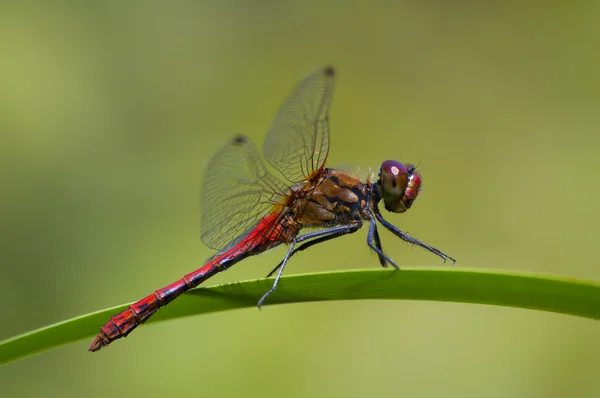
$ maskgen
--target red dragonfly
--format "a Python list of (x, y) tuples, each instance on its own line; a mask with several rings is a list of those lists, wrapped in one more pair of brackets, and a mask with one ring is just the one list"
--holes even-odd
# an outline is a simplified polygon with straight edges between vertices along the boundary
[[(380, 264), (384, 267), (391, 265), (397, 269), (396, 263), (384, 254), (377, 229), (376, 221), (402, 240), (421, 247), (447, 260), (456, 261), (438, 250), (408, 235), (384, 219), (377, 205), (382, 201), (387, 211), (402, 213), (411, 207), (421, 188), (422, 178), (413, 165), (387, 160), (382, 163), (375, 184), (369, 179), (365, 182), (344, 172), (324, 167), (329, 151), (329, 113), (334, 85), (335, 71), (332, 67), (325, 67), (310, 74), (293, 90), (276, 117), (262, 148), (263, 157), (281, 176), (271, 173), (253, 144), (246, 136), (237, 136), (214, 155), (208, 164), (202, 188), (201, 238), (206, 245), (219, 251), (204, 266), (133, 304), (126, 310), (112, 317), (101, 329), (88, 350), (95, 351), (128, 334), (151, 316), (160, 308), (217, 273), (227, 269), (247, 257), (258, 254), (284, 243), (289, 245), (286, 256), (268, 276), (278, 271), (272, 287), (258, 302), (259, 309), (269, 294), (274, 292), (285, 267), (291, 256), (316, 244), (357, 231), (361, 228), (364, 222), (368, 223), (367, 244), (377, 253)], [(300, 230), (307, 227), (319, 229), (299, 236)]]

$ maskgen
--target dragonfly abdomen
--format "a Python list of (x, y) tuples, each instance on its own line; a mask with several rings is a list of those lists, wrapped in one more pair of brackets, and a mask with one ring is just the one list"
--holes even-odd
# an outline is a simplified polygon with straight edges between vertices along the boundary
[(212, 258), (209, 262), (197, 270), (186, 275), (177, 281), (132, 304), (124, 311), (112, 317), (103, 327), (90, 346), (89, 351), (96, 351), (116, 340), (127, 335), (140, 324), (144, 322), (158, 310), (189, 290), (197, 286), (220, 271), (227, 269), (248, 256), (260, 253), (281, 242), (274, 240), (279, 238), (277, 231), (271, 231), (273, 222), (277, 219), (277, 215), (270, 215), (262, 219), (254, 229), (234, 246)]
[(207, 279), (222, 270), (217, 261), (212, 261), (199, 269), (186, 275), (179, 280), (161, 289), (129, 306), (126, 310), (114, 316), (102, 327), (100, 332), (93, 341), (89, 349), (91, 352), (96, 351), (115, 340), (126, 336), (140, 324), (144, 322), (160, 308), (166, 305), (185, 292), (195, 287)]

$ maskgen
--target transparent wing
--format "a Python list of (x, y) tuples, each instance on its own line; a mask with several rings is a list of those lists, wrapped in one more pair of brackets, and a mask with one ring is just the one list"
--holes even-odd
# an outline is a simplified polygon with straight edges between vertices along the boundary
[(332, 67), (325, 67), (310, 74), (294, 89), (277, 115), (265, 141), (263, 147), (263, 153), (268, 162), (275, 168), (291, 183), (297, 183), (305, 180), (324, 165), (329, 151), (329, 128), (328, 115), (333, 91), (335, 71)]
[(249, 230), (289, 193), (289, 187), (269, 173), (261, 159), (256, 148), (249, 138), (241, 135), (236, 137), (218, 151), (209, 162), (201, 189), (201, 239), (208, 246), (217, 250), (223, 249)]

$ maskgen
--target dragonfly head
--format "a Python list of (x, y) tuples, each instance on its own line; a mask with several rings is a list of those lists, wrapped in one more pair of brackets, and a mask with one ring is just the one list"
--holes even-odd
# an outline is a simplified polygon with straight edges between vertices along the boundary
[(385, 160), (380, 167), (377, 182), (378, 189), (383, 200), (386, 210), (397, 213), (402, 213), (409, 209), (421, 190), (421, 175), (415, 171), (416, 167), (410, 164), (405, 165), (397, 161), (391, 160)]

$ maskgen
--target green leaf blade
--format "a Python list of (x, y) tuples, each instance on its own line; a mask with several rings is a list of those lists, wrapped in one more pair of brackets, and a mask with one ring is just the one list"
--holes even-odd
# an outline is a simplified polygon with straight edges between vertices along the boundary
[[(394, 270), (364, 270), (307, 274), (283, 277), (276, 292), (269, 297), (264, 308), (268, 310), (268, 305), (277, 304), (339, 300), (398, 299), (483, 304), (539, 310), (596, 319), (600, 319), (600, 284), (589, 281), (519, 273), (449, 268), (434, 269), (406, 268), (398, 272)], [(112, 316), (127, 308), (128, 303), (47, 326), (0, 342), (0, 365), (43, 351), (86, 338), (91, 339)], [(272, 285), (274, 279), (262, 279), (196, 289), (192, 290), (159, 311), (145, 323), (151, 323), (188, 316), (244, 308), (255, 307), (258, 300)], [(103, 349), (118, 349), (115, 347), (107, 347)]]

